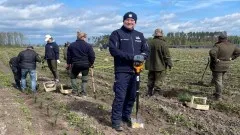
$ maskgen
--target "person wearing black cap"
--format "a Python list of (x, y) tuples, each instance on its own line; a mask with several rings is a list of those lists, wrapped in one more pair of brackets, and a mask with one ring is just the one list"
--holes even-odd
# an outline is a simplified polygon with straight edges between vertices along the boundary
[(26, 88), (26, 77), (28, 73), (30, 74), (31, 84), (31, 89), (33, 93), (36, 93), (36, 62), (41, 62), (41, 57), (35, 52), (33, 47), (32, 46), (28, 46), (27, 49), (19, 53), (18, 58), (18, 62), (21, 69), (21, 88), (22, 92), (24, 92)]
[(112, 127), (117, 131), (122, 131), (123, 129), (121, 125), (121, 122), (127, 123), (131, 127), (131, 114), (136, 95), (136, 78), (134, 69), (133, 65), (134, 61), (139, 60), (144, 61), (147, 57), (149, 53), (148, 45), (144, 37), (143, 33), (134, 30), (137, 20), (137, 15), (133, 12), (127, 12), (123, 17), (123, 26), (119, 29), (112, 32), (109, 38), (109, 49), (110, 53), (114, 58), (115, 81), (114, 83), (113, 90), (115, 93), (115, 95), (112, 106), (112, 117), (111, 115)]
[(216, 100), (220, 100), (222, 99), (221, 97), (223, 86), (223, 78), (224, 74), (228, 71), (232, 60), (236, 59), (240, 54), (240, 48), (237, 48), (236, 45), (232, 44), (233, 43), (228, 42), (226, 33), (221, 33), (218, 37), (218, 41), (209, 52), (210, 58), (210, 70), (211, 68), (213, 78), (212, 81), (215, 86), (215, 92), (213, 95)]

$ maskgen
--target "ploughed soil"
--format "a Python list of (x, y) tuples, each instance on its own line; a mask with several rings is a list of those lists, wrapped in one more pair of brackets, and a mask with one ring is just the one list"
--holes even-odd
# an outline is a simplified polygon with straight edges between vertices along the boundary
[[(111, 106), (113, 98), (112, 86), (113, 82), (113, 77), (106, 74), (101, 74), (96, 72), (94, 76), (96, 89), (97, 99), (94, 99), (91, 84), (91, 78), (89, 78), (88, 96), (86, 98), (72, 95), (61, 94), (58, 90), (51, 92), (45, 92), (42, 83), (51, 79), (51, 75), (46, 75), (46, 71), (42, 70), (39, 70), (38, 75), (39, 90), (37, 95), (33, 95), (30, 93), (23, 93), (11, 86), (7, 87), (1, 84), (0, 91), (0, 135), (30, 135), (34, 134), (38, 135), (54, 135), (65, 134), (69, 135), (82, 134), (100, 134), (113, 135), (117, 134), (138, 135), (159, 135), (164, 134), (193, 135), (198, 134), (205, 135), (217, 135), (221, 134), (226, 135), (240, 135), (240, 113), (238, 108), (233, 108), (236, 106), (225, 106), (231, 104), (230, 100), (222, 101), (215, 101), (210, 98), (207, 103), (210, 104), (210, 110), (206, 111), (196, 110), (185, 106), (184, 102), (182, 102), (176, 97), (180, 93), (200, 94), (184, 90), (184, 89), (176, 87), (165, 87), (163, 91), (157, 92), (153, 97), (148, 97), (144, 96), (144, 88), (142, 88), (140, 99), (140, 108), (138, 118), (144, 124), (144, 128), (134, 129), (127, 127), (127, 125), (123, 125), (125, 130), (121, 133), (117, 132), (111, 128), (111, 123), (110, 119), (111, 113)], [(0, 61), (0, 71), (3, 73), (11, 74), (10, 69)], [(231, 97), (224, 97), (224, 99), (229, 98), (240, 99), (239, 92)], [(67, 78), (61, 79), (61, 83), (70, 84)], [(60, 76), (66, 75), (65, 70), (60, 70)], [(80, 117), (70, 118), (71, 114), (74, 114)], [(212, 87), (200, 86), (205, 89), (214, 88)], [(135, 118), (135, 110), (134, 108), (132, 118)], [(189, 81), (191, 85), (195, 85), (193, 82)], [(209, 95), (212, 93), (206, 93)], [(232, 109), (230, 111), (226, 109)]]

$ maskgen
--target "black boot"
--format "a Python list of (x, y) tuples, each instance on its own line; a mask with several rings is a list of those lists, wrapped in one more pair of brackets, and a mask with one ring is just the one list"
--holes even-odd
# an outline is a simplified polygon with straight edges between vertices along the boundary
[(119, 132), (123, 131), (123, 127), (120, 125), (112, 125), (112, 128)]
[(122, 118), (122, 122), (126, 123), (128, 127), (132, 127), (132, 122), (131, 118)]
[(153, 96), (153, 88), (152, 87), (148, 87), (148, 90), (146, 96), (150, 96), (149, 97)]
[(213, 96), (214, 96), (214, 100), (218, 101), (222, 101), (221, 95), (217, 93), (214, 93)]

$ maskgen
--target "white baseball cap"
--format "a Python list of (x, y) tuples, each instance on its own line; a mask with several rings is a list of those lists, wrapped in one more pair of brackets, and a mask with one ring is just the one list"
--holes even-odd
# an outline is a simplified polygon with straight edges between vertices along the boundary
[(52, 36), (48, 34), (46, 36), (45, 34), (45, 39), (46, 43), (51, 37), (52, 39)]

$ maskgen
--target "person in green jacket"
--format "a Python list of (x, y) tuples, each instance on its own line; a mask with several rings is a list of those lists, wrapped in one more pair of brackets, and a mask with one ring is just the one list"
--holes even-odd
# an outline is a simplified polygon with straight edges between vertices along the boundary
[(163, 37), (163, 31), (160, 29), (156, 29), (153, 35), (154, 37), (152, 40), (148, 41), (149, 46), (150, 54), (147, 60), (145, 66), (146, 70), (149, 70), (148, 75), (148, 85), (147, 83), (148, 88), (147, 92), (147, 96), (152, 96), (154, 91), (160, 91), (162, 83), (166, 74), (166, 72), (167, 66), (170, 70), (172, 67), (172, 63), (170, 53), (166, 42)]
[(68, 43), (65, 43), (63, 51), (64, 59), (65, 60), (67, 61), (67, 51), (70, 44), (70, 42), (66, 42)]
[(217, 100), (221, 100), (221, 96), (223, 87), (223, 78), (226, 72), (228, 71), (232, 60), (236, 59), (240, 54), (240, 48), (237, 48), (236, 45), (232, 44), (233, 43), (228, 42), (226, 33), (221, 33), (218, 37), (218, 41), (209, 52), (210, 58), (210, 68), (212, 72), (212, 81), (215, 86), (215, 88), (216, 92), (213, 95), (216, 101)]

